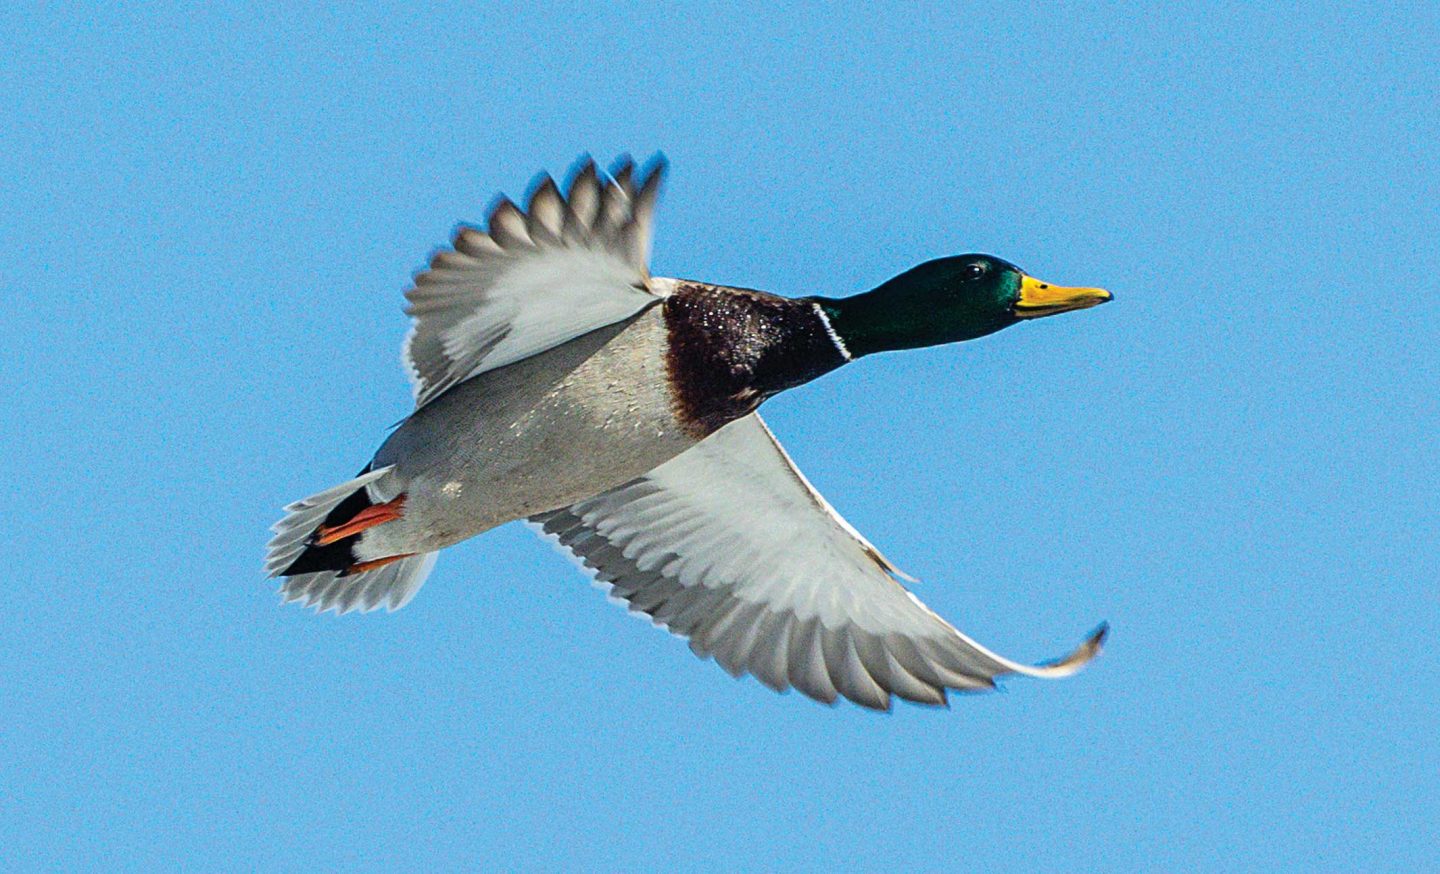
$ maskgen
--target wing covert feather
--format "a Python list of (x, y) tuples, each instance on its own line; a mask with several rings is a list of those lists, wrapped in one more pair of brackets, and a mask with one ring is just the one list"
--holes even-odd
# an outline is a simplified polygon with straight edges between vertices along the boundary
[(634, 169), (627, 158), (612, 176), (604, 179), (588, 159), (572, 177), (567, 196), (547, 175), (534, 190), (524, 211), (508, 198), (500, 198), (490, 212), (485, 230), (463, 225), (455, 233), (450, 247), (437, 252), (406, 293), (412, 325), (404, 343), (403, 358), (412, 379), (417, 409), (469, 377), (546, 351), (578, 336), (629, 317), (662, 298), (651, 287), (648, 263), (654, 208), (665, 169), (664, 159), (657, 156), (643, 171), (638, 191), (630, 177)]

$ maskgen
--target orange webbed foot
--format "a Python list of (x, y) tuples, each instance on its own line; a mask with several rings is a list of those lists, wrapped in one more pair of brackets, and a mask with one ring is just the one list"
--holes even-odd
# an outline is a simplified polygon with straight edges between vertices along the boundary
[(318, 546), (324, 546), (353, 535), (358, 534), (372, 527), (401, 518), (407, 495), (402, 494), (388, 502), (367, 507), (345, 523), (334, 526), (322, 526), (315, 531), (314, 544)]

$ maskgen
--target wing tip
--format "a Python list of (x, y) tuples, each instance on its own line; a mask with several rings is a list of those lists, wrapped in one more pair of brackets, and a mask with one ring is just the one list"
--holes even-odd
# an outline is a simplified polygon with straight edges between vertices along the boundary
[(1109, 621), (1102, 621), (1075, 650), (1060, 659), (1040, 664), (1036, 666), (1038, 676), (1053, 677), (1066, 677), (1076, 673), (1102, 652), (1110, 631)]
[(670, 165), (669, 159), (663, 151), (657, 150), (644, 162), (639, 171), (639, 177), (642, 181), (641, 187), (648, 185), (658, 185), (667, 173)]
[(635, 163), (631, 154), (627, 151), (622, 151), (612, 161), (607, 171), (610, 178), (623, 186), (627, 184), (635, 168)]

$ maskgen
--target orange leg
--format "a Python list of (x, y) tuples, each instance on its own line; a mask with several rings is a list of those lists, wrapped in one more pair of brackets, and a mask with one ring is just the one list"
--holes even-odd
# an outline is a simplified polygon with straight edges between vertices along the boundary
[(361, 511), (347, 522), (336, 526), (323, 526), (316, 530), (314, 544), (318, 546), (324, 546), (339, 540), (362, 532), (372, 527), (401, 518), (407, 495), (401, 494), (389, 502), (370, 506)]
[(350, 575), (362, 573), (384, 566), (401, 559), (413, 556), (416, 553), (406, 553), (358, 563), (351, 566), (343, 573), (346, 575)]

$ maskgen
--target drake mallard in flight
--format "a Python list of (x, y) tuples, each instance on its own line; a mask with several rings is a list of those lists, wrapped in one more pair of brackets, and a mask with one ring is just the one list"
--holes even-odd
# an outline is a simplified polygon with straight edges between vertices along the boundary
[(827, 704), (841, 695), (867, 707), (888, 709), (892, 697), (942, 705), (948, 690), (988, 690), (1003, 673), (1055, 678), (1073, 673), (1100, 651), (1104, 625), (1064, 659), (1031, 667), (991, 653), (940, 618), (901, 585), (904, 574), (832, 509), (795, 466), (756, 411), (767, 398), (873, 353), (969, 340), (1033, 318), (1094, 306), (1110, 299), (1108, 291), (1047, 285), (995, 256), (964, 255), (929, 261), (857, 296), (786, 298), (759, 291), (649, 275), (653, 212), (665, 166), (658, 158), (637, 173), (627, 159), (607, 176), (586, 159), (563, 191), (547, 176), (535, 187), (524, 209), (502, 198), (489, 214), (486, 230), (462, 225), (405, 294), (413, 324), (403, 346), (417, 405), (356, 478), (288, 506), (269, 543), (265, 571), (284, 578), (283, 599), (338, 612), (402, 607), (415, 595), (443, 548), (512, 520), (528, 519), (589, 567), (609, 592), (738, 676), (748, 672), (776, 691), (792, 687)]

